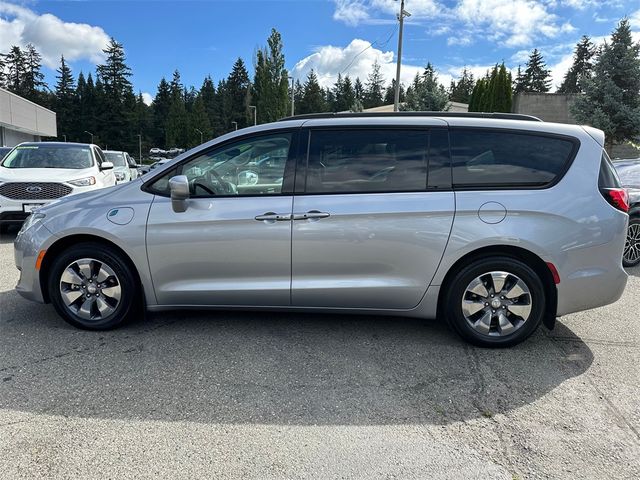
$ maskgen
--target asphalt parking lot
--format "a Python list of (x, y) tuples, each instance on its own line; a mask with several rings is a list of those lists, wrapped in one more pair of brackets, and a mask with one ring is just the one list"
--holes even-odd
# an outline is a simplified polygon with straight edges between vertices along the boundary
[(614, 305), (561, 318), (552, 332), (542, 327), (528, 342), (508, 350), (485, 350), (465, 345), (441, 323), (401, 318), (269, 313), (189, 312), (155, 314), (114, 332), (93, 333), (77, 330), (64, 323), (50, 307), (22, 300), (13, 289), (19, 275), (13, 264), (12, 235), (0, 239), (0, 478), (421, 478), (640, 478), (640, 268), (632, 270), (624, 297)]

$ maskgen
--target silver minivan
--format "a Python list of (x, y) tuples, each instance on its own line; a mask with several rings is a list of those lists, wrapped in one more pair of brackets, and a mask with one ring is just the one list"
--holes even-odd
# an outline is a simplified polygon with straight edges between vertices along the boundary
[(605, 135), (594, 128), (541, 122), (531, 117), (503, 114), (333, 114), (300, 116), (227, 134), (185, 153), (138, 180), (109, 189), (63, 199), (32, 213), (15, 240), (15, 259), (21, 274), (16, 290), (27, 299), (52, 303), (64, 320), (80, 328), (99, 330), (119, 326), (143, 308), (152, 311), (183, 308), (296, 310), (441, 318), (466, 340), (481, 346), (511, 346), (527, 338), (542, 322), (551, 328), (557, 316), (610, 304), (620, 298), (628, 278), (621, 264), (627, 225), (627, 198), (603, 148)]

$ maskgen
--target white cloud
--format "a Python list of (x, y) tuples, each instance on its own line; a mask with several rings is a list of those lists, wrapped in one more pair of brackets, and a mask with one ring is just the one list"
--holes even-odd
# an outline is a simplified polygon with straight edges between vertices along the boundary
[(639, 9), (633, 13), (629, 16), (629, 21), (632, 28), (640, 30), (640, 9)]
[(0, 51), (7, 51), (13, 44), (23, 47), (28, 43), (32, 43), (43, 57), (43, 64), (51, 68), (56, 68), (59, 64), (60, 56), (64, 55), (67, 60), (71, 61), (85, 59), (97, 64), (104, 59), (102, 51), (108, 43), (109, 37), (102, 28), (85, 24), (66, 22), (51, 14), (39, 14), (25, 7), (4, 1), (0, 1)]
[(152, 104), (154, 98), (150, 93), (146, 92), (142, 92), (142, 96), (143, 102), (147, 105), (151, 105), (151, 102)]
[[(332, 86), (337, 79), (338, 74), (349, 75), (354, 81), (357, 76), (364, 83), (376, 60), (380, 65), (382, 74), (388, 85), (394, 77), (396, 66), (393, 51), (386, 52), (372, 47), (368, 48), (371, 42), (359, 39), (354, 39), (345, 47), (340, 47), (329, 45), (317, 48), (315, 52), (299, 61), (293, 68), (293, 76), (303, 84), (309, 72), (313, 69), (318, 76), (319, 83), (324, 87)], [(401, 82), (406, 85), (411, 82), (416, 73), (423, 71), (423, 66), (404, 64), (401, 71)]]
[(573, 32), (574, 28), (570, 23), (560, 23), (559, 18), (548, 10), (544, 3), (534, 0), (461, 0), (455, 10), (457, 16), (469, 26), (483, 27), (490, 32), (489, 38), (502, 43), (508, 47), (516, 47), (530, 44), (539, 36), (554, 38), (561, 33)]
[[(335, 5), (334, 20), (340, 21), (352, 26), (356, 26), (362, 23), (368, 24), (375, 23), (395, 23), (395, 16), (399, 11), (399, 3), (395, 0), (334, 0)], [(443, 7), (435, 0), (412, 0), (405, 5), (405, 10), (409, 11), (411, 15), (406, 22), (414, 22), (422, 19), (435, 17), (440, 15), (443, 11)], [(381, 19), (375, 16), (381, 14), (388, 18)]]

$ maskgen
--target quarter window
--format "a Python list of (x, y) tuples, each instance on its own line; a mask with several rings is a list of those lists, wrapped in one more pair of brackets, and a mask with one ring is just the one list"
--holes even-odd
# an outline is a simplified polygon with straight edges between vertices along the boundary
[(565, 170), (574, 150), (575, 142), (567, 139), (534, 134), (475, 130), (453, 129), (451, 133), (451, 144), (454, 185), (459, 187), (506, 186), (545, 186), (555, 181)]
[(305, 193), (355, 193), (421, 191), (426, 189), (427, 177), (427, 131), (392, 129), (337, 130), (312, 131), (307, 169)]

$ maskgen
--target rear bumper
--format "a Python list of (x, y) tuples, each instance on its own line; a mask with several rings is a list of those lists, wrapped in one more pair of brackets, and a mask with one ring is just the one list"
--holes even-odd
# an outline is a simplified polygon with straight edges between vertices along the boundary
[(627, 282), (628, 276), (622, 266), (622, 252), (624, 244), (624, 238), (606, 244), (579, 250), (571, 252), (565, 264), (560, 269), (561, 282), (557, 285), (558, 297), (557, 315), (560, 316), (580, 311), (592, 309), (613, 303), (619, 299), (623, 293)]

